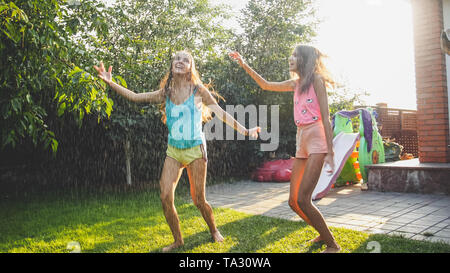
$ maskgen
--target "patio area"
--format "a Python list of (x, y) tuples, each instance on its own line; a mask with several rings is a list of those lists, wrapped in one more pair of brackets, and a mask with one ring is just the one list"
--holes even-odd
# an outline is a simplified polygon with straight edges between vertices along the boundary
[[(327, 196), (314, 202), (324, 216), (330, 227), (342, 227), (374, 234), (379, 233), (391, 235), (401, 235), (405, 237), (418, 240), (439, 241), (450, 244), (450, 196), (437, 194), (422, 194), (368, 191), (361, 191), (360, 185), (333, 188)], [(230, 208), (243, 212), (298, 221), (302, 221), (291, 209), (288, 204), (289, 192), (289, 183), (259, 183), (248, 180), (229, 184), (214, 185), (207, 187), (206, 195), (209, 203), (214, 207)]]

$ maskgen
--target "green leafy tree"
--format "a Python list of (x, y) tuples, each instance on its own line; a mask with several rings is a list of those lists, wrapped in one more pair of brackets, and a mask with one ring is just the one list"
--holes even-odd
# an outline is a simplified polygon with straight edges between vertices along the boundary
[[(55, 153), (58, 146), (57, 137), (47, 124), (48, 113), (53, 110), (53, 105), (57, 105), (57, 114), (62, 115), (66, 110), (75, 113), (80, 124), (85, 113), (95, 112), (102, 116), (109, 116), (112, 109), (112, 102), (103, 91), (104, 87), (91, 74), (73, 64), (85, 63), (88, 54), (83, 45), (75, 38), (77, 34), (77, 22), (86, 21), (89, 12), (91, 16), (100, 13), (102, 5), (93, 1), (83, 1), (83, 6), (87, 8), (84, 13), (74, 12), (71, 6), (64, 1), (39, 1), (35, 0), (7, 1), (1, 0), (0, 5), (0, 86), (1, 144), (3, 148), (8, 145), (14, 147), (22, 139), (30, 138), (35, 146), (42, 144), (46, 147), (50, 146)], [(101, 26), (93, 23), (85, 26), (92, 27), (92, 31), (99, 33), (103, 30)]]

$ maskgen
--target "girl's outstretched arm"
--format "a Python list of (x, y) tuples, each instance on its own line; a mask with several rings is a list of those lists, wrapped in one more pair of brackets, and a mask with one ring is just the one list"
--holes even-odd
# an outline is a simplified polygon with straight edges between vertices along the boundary
[(242, 57), (238, 52), (234, 51), (234, 52), (229, 53), (229, 56), (237, 60), (240, 65), (255, 81), (263, 90), (272, 91), (282, 92), (293, 91), (295, 87), (295, 80), (292, 79), (280, 82), (270, 82), (266, 80), (255, 71), (247, 64), (245, 62)]
[(112, 81), (112, 66), (109, 67), (108, 71), (106, 71), (102, 61), (100, 63), (100, 68), (94, 65), (94, 69), (98, 72), (98, 77), (102, 79), (106, 83), (116, 92), (128, 100), (135, 102), (159, 103), (162, 103), (164, 100), (164, 98), (162, 90), (153, 91), (153, 92), (140, 93), (136, 93)]
[(199, 90), (202, 100), (202, 102), (218, 116), (220, 120), (232, 127), (241, 134), (246, 136), (250, 136), (254, 138), (258, 138), (258, 134), (261, 130), (259, 126), (251, 129), (247, 129), (238, 122), (230, 115), (219, 106), (216, 101), (212, 96), (210, 92), (207, 88), (200, 84)]
[(334, 157), (333, 142), (332, 144), (333, 138), (333, 134), (330, 121), (329, 114), (328, 97), (326, 89), (325, 84), (322, 78), (316, 74), (313, 84), (319, 103), (320, 110), (326, 138), (328, 149), (328, 153), (323, 161), (330, 166), (330, 170), (328, 172), (332, 173), (334, 169)]

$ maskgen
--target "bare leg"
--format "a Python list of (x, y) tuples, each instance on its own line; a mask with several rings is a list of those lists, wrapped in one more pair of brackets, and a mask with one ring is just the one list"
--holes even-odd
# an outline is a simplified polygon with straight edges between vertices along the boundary
[[(311, 226), (311, 222), (300, 208), (298, 204), (298, 194), (300, 185), (303, 178), (304, 173), (307, 159), (302, 159), (296, 158), (294, 162), (293, 167), (290, 184), (290, 189), (289, 204), (292, 209), (307, 223)], [(322, 241), (322, 239), (319, 234), (319, 236), (308, 242), (317, 243)]]
[(212, 237), (215, 242), (221, 242), (224, 240), (222, 236), (216, 227), (212, 209), (208, 202), (206, 201), (205, 192), (206, 179), (207, 169), (207, 164), (204, 159), (200, 158), (195, 160), (187, 166), (187, 170), (189, 178), (191, 195), (194, 205), (199, 209), (201, 213), (203, 218), (207, 224), (209, 228)]
[(183, 168), (182, 164), (170, 157), (166, 157), (162, 173), (160, 180), (160, 196), (165, 217), (174, 238), (174, 243), (162, 249), (163, 252), (167, 252), (172, 250), (184, 244), (180, 228), (179, 220), (176, 209), (174, 205), (174, 192), (182, 172)]
[(340, 250), (340, 246), (339, 246), (328, 228), (322, 215), (315, 205), (312, 202), (312, 193), (319, 179), (325, 154), (311, 154), (309, 158), (307, 159), (306, 164), (305, 172), (302, 178), (298, 193), (298, 204), (300, 208), (305, 214), (310, 221), (312, 226), (319, 232), (321, 238), (316, 238), (316, 240), (323, 240), (327, 245), (325, 252), (336, 252)]
[(296, 158), (294, 161), (291, 177), (290, 184), (290, 188), (289, 205), (293, 211), (297, 213), (304, 221), (311, 225), (311, 222), (300, 208), (298, 204), (298, 194), (300, 185), (305, 171), (306, 163), (306, 159), (300, 159)]

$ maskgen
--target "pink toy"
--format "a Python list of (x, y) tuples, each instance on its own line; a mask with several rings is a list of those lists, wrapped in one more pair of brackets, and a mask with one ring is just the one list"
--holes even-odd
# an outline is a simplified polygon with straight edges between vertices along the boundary
[(286, 160), (281, 159), (265, 162), (262, 166), (258, 168), (253, 172), (251, 176), (252, 180), (260, 182), (289, 182), (291, 177), (292, 170), (293, 164), (293, 158)]

